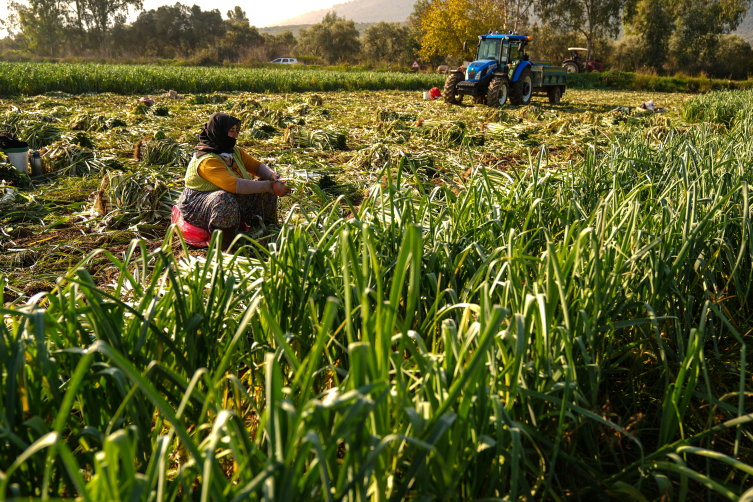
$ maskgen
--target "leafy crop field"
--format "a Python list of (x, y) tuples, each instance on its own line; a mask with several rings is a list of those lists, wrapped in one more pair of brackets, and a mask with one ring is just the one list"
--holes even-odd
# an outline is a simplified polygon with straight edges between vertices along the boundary
[[(0, 62), (0, 95), (37, 95), (51, 92), (84, 93), (111, 93), (122, 94), (164, 92), (170, 90), (185, 93), (203, 93), (240, 91), (261, 93), (375, 90), (427, 90), (435, 86), (442, 88), (445, 80), (445, 75), (426, 73), (420, 74), (357, 70), (343, 71), (340, 66), (337, 71), (306, 67), (292, 68), (227, 68), (138, 65), (116, 65), (49, 63), (18, 63)], [(569, 76), (568, 85), (570, 89), (597, 89), (650, 91), (654, 93), (695, 93), (716, 90), (737, 90), (753, 88), (753, 80), (737, 81), (681, 76), (669, 77), (614, 71), (601, 73), (576, 74)]]
[[(49, 172), (40, 179), (13, 178), (17, 191), (0, 201), (3, 322), (0, 326), (0, 500), (79, 497), (83, 500), (546, 500), (751, 500), (753, 496), (753, 392), (749, 355), (753, 261), (749, 191), (753, 158), (751, 94), (723, 93), (700, 96), (568, 90), (559, 106), (537, 100), (525, 107), (452, 106), (419, 99), (418, 92), (241, 93), (159, 97), (151, 109), (135, 104), (138, 96), (53, 94), (1, 100), (3, 125), (42, 147)], [(244, 119), (240, 143), (292, 181), (296, 192), (281, 205), (281, 225), (253, 229), (230, 254), (188, 248), (168, 222), (200, 124), (217, 109)], [(643, 114), (634, 108), (649, 98), (669, 113)]]
[(146, 65), (123, 65), (24, 63), (0, 62), (0, 95), (36, 95), (54, 91), (73, 93), (100, 93), (109, 92), (121, 94), (144, 93), (154, 92), (158, 89), (192, 93), (211, 92), (215, 90), (257, 92), (286, 92), (352, 90), (424, 90), (444, 84), (444, 76), (436, 74), (415, 74), (384, 72), (339, 72), (322, 70), (282, 69), (214, 68), (208, 67), (165, 67)]

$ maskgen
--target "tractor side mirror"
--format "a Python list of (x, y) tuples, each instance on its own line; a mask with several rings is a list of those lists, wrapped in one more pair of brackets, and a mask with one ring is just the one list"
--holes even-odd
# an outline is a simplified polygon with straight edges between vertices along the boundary
[(463, 43), (463, 50), (464, 52), (468, 50), (468, 48), (467, 41)]

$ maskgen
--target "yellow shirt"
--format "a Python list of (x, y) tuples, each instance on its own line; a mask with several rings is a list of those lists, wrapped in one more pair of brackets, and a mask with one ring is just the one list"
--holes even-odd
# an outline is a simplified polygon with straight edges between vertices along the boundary
[[(236, 193), (236, 179), (243, 176), (235, 163), (229, 168), (236, 174), (234, 176), (228, 172), (227, 165), (222, 161), (214, 157), (207, 156), (207, 159), (200, 162), (197, 172), (201, 178), (214, 184), (224, 190), (231, 193)], [(248, 154), (243, 149), (239, 148), (242, 160), (248, 174), (256, 176), (260, 162)]]

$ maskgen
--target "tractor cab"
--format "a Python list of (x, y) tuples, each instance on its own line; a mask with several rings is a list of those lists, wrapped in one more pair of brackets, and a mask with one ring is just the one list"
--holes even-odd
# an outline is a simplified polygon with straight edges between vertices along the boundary
[(514, 67), (521, 62), (528, 59), (525, 53), (525, 47), (530, 40), (530, 36), (508, 34), (491, 33), (479, 36), (476, 60), (467, 66), (465, 80), (471, 82), (477, 82), (496, 73), (502, 72), (507, 73), (508, 68)]

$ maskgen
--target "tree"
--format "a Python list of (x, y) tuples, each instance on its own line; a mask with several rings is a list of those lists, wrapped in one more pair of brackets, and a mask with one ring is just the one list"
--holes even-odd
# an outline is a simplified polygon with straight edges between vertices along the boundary
[(379, 61), (397, 61), (406, 52), (408, 37), (408, 28), (399, 23), (393, 23), (382, 22), (369, 27), (365, 32), (363, 44), (363, 51), (369, 57)]
[(191, 26), (191, 35), (187, 41), (189, 47), (189, 51), (192, 52), (201, 47), (215, 46), (217, 40), (224, 35), (225, 30), (221, 14), (219, 10), (215, 9), (208, 11), (202, 11), (198, 5), (192, 5), (189, 19)]
[(605, 37), (613, 38), (618, 35), (622, 22), (621, 17), (626, 0), (537, 0), (536, 9), (537, 14), (544, 20), (560, 31), (569, 33), (573, 32), (582, 34), (586, 38), (587, 44), (587, 58), (590, 59), (595, 39)]
[(245, 49), (258, 46), (264, 44), (264, 39), (255, 26), (251, 26), (245, 12), (238, 5), (234, 9), (227, 12), (228, 20), (224, 21), (225, 27), (225, 34), (220, 44), (220, 51), (222, 59), (233, 59), (238, 58), (240, 53)]
[(290, 30), (286, 30), (282, 33), (277, 35), (267, 34), (263, 34), (268, 59), (275, 59), (279, 57), (291, 56), (297, 45), (297, 39)]
[(742, 21), (751, 4), (751, 0), (632, 0), (627, 3), (625, 11), (625, 21), (628, 32), (640, 38), (643, 52), (642, 60), (644, 65), (659, 68), (666, 62), (672, 66), (692, 71), (714, 71), (714, 68), (721, 68), (716, 62), (724, 35), (732, 33)]
[(223, 42), (229, 45), (236, 46), (236, 48), (263, 43), (263, 38), (255, 26), (251, 26), (245, 12), (237, 5), (234, 9), (227, 12), (228, 19), (225, 23), (226, 31)]
[(190, 20), (191, 11), (187, 6), (177, 3), (173, 6), (163, 5), (155, 10), (143, 11), (128, 29), (128, 42), (133, 47), (138, 47), (139, 52), (166, 57), (173, 57), (179, 54), (185, 56), (190, 52), (190, 42), (192, 27)]
[[(470, 58), (474, 57), (477, 37), (482, 34), (487, 33), (490, 29), (498, 31), (516, 30), (526, 25), (528, 11), (531, 4), (529, 0), (431, 0), (417, 3), (410, 23), (419, 26), (420, 47), (419, 52), (421, 57), (428, 60), (438, 56), (448, 56)], [(463, 52), (463, 43), (468, 43), (468, 50)]]
[(9, 4), (10, 9), (15, 12), (21, 32), (28, 42), (28, 49), (34, 53), (46, 56), (54, 57), (59, 47), (58, 41), (63, 29), (68, 4), (61, 0), (29, 0), (28, 6), (14, 1)]
[[(221, 14), (218, 10), (204, 11), (197, 5), (190, 7), (179, 2), (171, 6), (167, 5), (147, 11), (142, 11), (133, 23), (123, 28), (123, 34), (117, 37), (117, 48), (120, 53), (127, 54), (135, 53), (142, 56), (175, 57), (189, 58), (198, 51), (207, 47), (216, 48), (218, 41), (225, 35), (226, 31)], [(217, 62), (218, 57), (215, 49), (212, 55), (205, 54), (205, 58)]]
[(715, 56), (710, 62), (710, 71), (712, 75), (722, 78), (730, 78), (745, 79), (750, 69), (750, 66), (753, 61), (753, 50), (748, 42), (740, 36), (733, 34), (725, 34), (719, 36), (716, 48)]
[(329, 12), (321, 22), (299, 32), (298, 51), (303, 54), (319, 57), (330, 63), (353, 60), (360, 52), (359, 32), (355, 25), (354, 21), (338, 18), (335, 12)]
[(128, 12), (131, 7), (138, 11), (143, 8), (143, 0), (82, 0), (81, 4), (84, 15), (90, 19), (93, 33), (103, 55), (108, 55), (108, 33), (114, 23), (123, 23)]
[(673, 16), (667, 0), (638, 0), (629, 2), (626, 6), (625, 19), (626, 30), (629, 35), (634, 35), (637, 43), (640, 55), (638, 63), (640, 65), (657, 69), (663, 66), (668, 56), (668, 42), (674, 26)]

